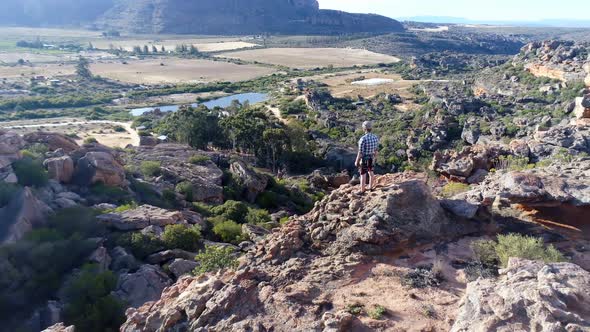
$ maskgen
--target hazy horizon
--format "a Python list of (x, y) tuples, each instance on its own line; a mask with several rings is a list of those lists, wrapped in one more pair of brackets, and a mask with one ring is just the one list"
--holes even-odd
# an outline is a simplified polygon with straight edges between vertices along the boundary
[(470, 0), (453, 0), (443, 1), (425, 0), (418, 2), (411, 2), (399, 0), (368, 0), (364, 1), (352, 0), (318, 0), (322, 9), (334, 9), (359, 13), (373, 13), (388, 16), (394, 18), (419, 17), (445, 17), (462, 18), (475, 21), (514, 21), (531, 22), (549, 20), (590, 21), (587, 13), (590, 12), (590, 1), (574, 0), (563, 0), (559, 6), (555, 6), (555, 2), (547, 0), (524, 0), (520, 1), (506, 0), (500, 0), (485, 2), (480, 2), (476, 4)]

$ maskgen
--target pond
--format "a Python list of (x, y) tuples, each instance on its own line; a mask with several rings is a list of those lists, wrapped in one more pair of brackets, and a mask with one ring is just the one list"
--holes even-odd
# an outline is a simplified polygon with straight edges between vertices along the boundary
[[(267, 101), (269, 96), (265, 93), (245, 93), (241, 94), (237, 94), (219, 98), (208, 101), (207, 102), (190, 104), (191, 106), (196, 107), (200, 105), (203, 105), (211, 109), (215, 107), (219, 107), (223, 108), (227, 107), (231, 105), (232, 101), (236, 100), (242, 103), (247, 101), (251, 104), (254, 104), (262, 102)], [(165, 112), (174, 112), (178, 110), (181, 105), (167, 105), (165, 106), (151, 107), (132, 109), (130, 113), (134, 116), (139, 116), (145, 113), (153, 111), (156, 109), (160, 109), (160, 111)]]

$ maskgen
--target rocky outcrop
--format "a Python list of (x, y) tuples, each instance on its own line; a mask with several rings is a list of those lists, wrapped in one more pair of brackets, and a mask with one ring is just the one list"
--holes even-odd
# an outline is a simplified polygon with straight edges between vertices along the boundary
[(334, 189), (338, 188), (343, 185), (347, 184), (351, 181), (351, 177), (347, 171), (344, 171), (340, 173), (334, 173), (326, 169), (318, 169), (313, 172), (312, 175), (308, 177), (308, 180), (314, 187), (322, 189)]
[(586, 94), (585, 96), (576, 98), (574, 111), (573, 112), (576, 118), (579, 119), (585, 119), (590, 118), (590, 94)]
[(331, 295), (343, 284), (349, 281), (355, 270), (374, 255), (390, 253), (414, 243), (428, 242), (448, 236), (459, 236), (473, 230), (478, 224), (464, 221), (458, 217), (451, 218), (432, 195), (420, 175), (411, 173), (383, 176), (376, 190), (365, 196), (356, 196), (353, 187), (346, 185), (335, 191), (321, 202), (307, 215), (294, 219), (259, 242), (241, 259), (240, 266), (235, 272), (229, 271), (215, 275), (207, 274), (197, 277), (183, 277), (163, 292), (159, 300), (127, 311), (127, 322), (121, 327), (121, 331), (170, 331), (180, 329), (195, 331), (242, 331), (246, 330), (309, 331), (345, 331), (351, 329), (352, 317), (343, 313), (343, 308), (333, 308)]
[(495, 166), (500, 156), (508, 155), (509, 151), (506, 147), (499, 145), (476, 145), (463, 148), (460, 152), (452, 151), (439, 151), (435, 152), (432, 164), (431, 169), (452, 180), (456, 181), (467, 182), (471, 177), (471, 183), (476, 183), (482, 179), (479, 175), (472, 178), (478, 171), (481, 175), (481, 170), (488, 171)]
[(100, 183), (110, 186), (125, 186), (126, 182), (125, 171), (122, 165), (116, 160), (112, 154), (105, 152), (89, 152), (77, 161), (73, 181), (80, 185), (88, 185)]
[(558, 163), (544, 168), (540, 168), (524, 171), (516, 171), (496, 174), (487, 178), (484, 182), (469, 192), (461, 195), (471, 202), (479, 202), (485, 205), (490, 205), (498, 198), (510, 204), (522, 204), (528, 206), (558, 206), (564, 204), (569, 204), (577, 206), (590, 206), (590, 187), (586, 181), (590, 175), (590, 159), (566, 163)]
[(0, 221), (2, 233), (0, 233), (0, 242), (5, 243), (9, 243), (14, 242), (22, 238), (26, 233), (30, 231), (35, 227), (41, 226), (45, 224), (47, 217), (52, 211), (49, 207), (35, 196), (31, 189), (27, 187), (22, 190), (10, 201), (8, 205), (0, 209)]
[(21, 136), (15, 133), (0, 131), (0, 180), (9, 183), (16, 183), (18, 180), (11, 166), (13, 162), (21, 158), (20, 150), (24, 147), (25, 143), (21, 137)]
[(147, 1), (126, 1), (119, 1), (99, 20), (99, 24), (135, 32), (152, 33), (235, 34), (239, 35), (267, 33), (296, 34), (322, 34), (364, 32), (384, 32), (403, 31), (402, 25), (395, 20), (376, 15), (350, 14), (338, 11), (320, 10), (317, 0), (299, 0), (295, 1), (277, 0), (257, 0), (246, 3), (237, 2), (229, 0), (188, 2), (179, 0)]
[(79, 147), (75, 140), (66, 136), (62, 134), (57, 133), (41, 132), (35, 132), (33, 133), (25, 134), (23, 138), (29, 144), (41, 144), (46, 145), (49, 151), (53, 151), (61, 149), (66, 153), (70, 153), (73, 151), (78, 149)]
[(170, 286), (171, 282), (170, 278), (157, 267), (150, 265), (142, 265), (136, 273), (125, 273), (120, 275), (115, 293), (118, 296), (132, 307), (138, 307), (149, 301), (153, 301), (159, 298), (164, 288)]
[(533, 42), (526, 45), (521, 49), (521, 53), (515, 58), (515, 62), (523, 62), (526, 69), (534, 75), (552, 78), (567, 82), (585, 81), (586, 73), (583, 68), (587, 59), (589, 47), (583, 44), (577, 44), (571, 41), (563, 41), (549, 40), (541, 42)]
[(41, 332), (75, 332), (75, 326), (67, 326), (63, 324), (65, 323), (59, 323), (52, 326), (51, 326)]
[(59, 157), (46, 159), (43, 164), (47, 168), (48, 172), (50, 178), (62, 183), (68, 183), (71, 181), (74, 174), (74, 162), (71, 157), (66, 155), (66, 156)]
[(180, 259), (176, 259), (171, 263), (169, 265), (169, 269), (172, 274), (177, 278), (179, 278), (184, 275), (192, 273), (192, 272), (195, 268), (199, 266), (199, 264), (193, 260)]
[(171, 211), (148, 205), (143, 205), (137, 208), (119, 213), (111, 213), (102, 215), (97, 217), (99, 221), (103, 222), (107, 226), (121, 231), (140, 230), (150, 226), (158, 226), (163, 227), (167, 225), (178, 224), (188, 224), (183, 213), (179, 211)]
[(590, 87), (590, 61), (583, 66), (583, 67), (586, 73), (585, 83), (587, 87)]
[(156, 185), (164, 187), (175, 187), (179, 182), (189, 181), (193, 186), (193, 199), (196, 201), (201, 201), (213, 203), (219, 203), (223, 202), (223, 192), (222, 183), (223, 173), (212, 160), (196, 164), (190, 162), (190, 158), (197, 155), (197, 151), (186, 145), (174, 144), (160, 144), (154, 147), (141, 147), (137, 148), (136, 152), (128, 162), (137, 165), (144, 161), (155, 161), (160, 162), (163, 176), (156, 179)]
[(263, 192), (266, 188), (268, 184), (268, 178), (265, 176), (257, 173), (252, 169), (246, 165), (243, 161), (235, 161), (230, 166), (230, 172), (239, 185), (244, 189), (244, 196), (249, 202), (254, 203), (259, 194)]
[(587, 309), (590, 305), (590, 273), (578, 266), (570, 263), (556, 263), (548, 264), (511, 258), (508, 267), (501, 271), (500, 279), (481, 279), (469, 284), (459, 314), (451, 331), (460, 332), (526, 331), (534, 327), (535, 331), (590, 331), (590, 313)]

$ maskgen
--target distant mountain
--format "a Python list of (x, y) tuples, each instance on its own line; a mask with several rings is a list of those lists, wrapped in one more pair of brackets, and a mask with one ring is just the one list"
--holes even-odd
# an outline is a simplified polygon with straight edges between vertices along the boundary
[(330, 10), (320, 10), (317, 0), (75, 0), (4, 0), (0, 7), (0, 24), (5, 25), (49, 26), (56, 25), (91, 25), (100, 29), (114, 28), (119, 30), (140, 33), (219, 34), (252, 34), (267, 33), (290, 34), (333, 34), (363, 32), (380, 33), (403, 31), (403, 26), (396, 20), (379, 15), (367, 14), (354, 14)]
[(533, 21), (518, 21), (496, 20), (474, 20), (465, 18), (448, 16), (413, 16), (411, 17), (403, 17), (397, 18), (401, 21), (408, 21), (425, 23), (452, 24), (472, 24), (495, 25), (513, 26), (534, 27), (553, 27), (576, 28), (590, 28), (590, 20), (553, 19), (548, 19)]

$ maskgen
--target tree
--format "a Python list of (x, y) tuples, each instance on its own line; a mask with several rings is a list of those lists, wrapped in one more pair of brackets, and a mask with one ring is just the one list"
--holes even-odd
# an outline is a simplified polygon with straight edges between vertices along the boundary
[(136, 54), (141, 54), (142, 52), (142, 50), (140, 46), (133, 46), (133, 53)]
[(144, 45), (143, 50), (143, 54), (147, 54), (149, 53), (149, 49), (147, 45)]
[(166, 53), (166, 49), (164, 45), (161, 46), (161, 51), (162, 53)]
[(199, 55), (199, 52), (197, 48), (193, 45), (191, 45), (189, 49), (189, 54), (194, 55)]
[(91, 79), (93, 76), (89, 68), (89, 61), (85, 58), (81, 56), (79, 59), (78, 63), (76, 66), (76, 74), (80, 77), (84, 79)]
[(158, 128), (158, 131), (169, 136), (172, 139), (178, 142), (187, 144), (198, 149), (207, 149), (210, 142), (219, 145), (223, 145), (223, 139), (222, 131), (219, 127), (219, 119), (217, 113), (210, 111), (204, 105), (197, 108), (187, 107), (183, 107), (178, 111), (168, 116)]
[(152, 53), (158, 53), (157, 47), (154, 45), (152, 45)]
[(263, 132), (271, 126), (270, 120), (263, 110), (256, 108), (251, 108), (247, 109), (243, 109), (228, 117), (221, 120), (220, 124), (231, 141), (234, 149), (239, 149), (246, 152), (250, 152), (259, 155), (262, 150), (264, 150), (265, 144), (263, 137)]
[(285, 130), (277, 128), (268, 129), (263, 132), (263, 138), (269, 151), (268, 155), (269, 155), (272, 167), (273, 172), (277, 171), (278, 162), (281, 157), (285, 151), (289, 150), (289, 138)]

